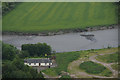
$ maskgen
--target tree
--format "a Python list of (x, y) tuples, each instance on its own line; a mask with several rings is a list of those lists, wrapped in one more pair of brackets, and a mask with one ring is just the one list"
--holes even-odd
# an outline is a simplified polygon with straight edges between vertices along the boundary
[(34, 55), (41, 56), (45, 56), (45, 54), (50, 55), (51, 55), (51, 47), (45, 43), (39, 43), (35, 44), (23, 44), (22, 47), (22, 51), (27, 51), (28, 52), (30, 56), (36, 56)]
[(18, 57), (16, 58), (12, 61), (9, 61), (5, 62), (4, 60), (2, 67), (3, 71), (2, 69), (2, 74), (3, 78), (44, 78), (41, 72), (39, 74), (36, 69), (33, 69), (33, 68), (26, 65), (24, 65), (23, 60)]
[(14, 65), (13, 65), (11, 61), (6, 61), (8, 62), (3, 62), (2, 67), (2, 77), (5, 78), (10, 78), (10, 75), (12, 71), (16, 71), (17, 69), (18, 68)]
[(8, 44), (4, 44), (3, 42), (2, 49), (2, 59), (5, 60), (13, 60), (15, 58), (17, 51), (17, 49), (13, 46)]
[(25, 57), (29, 57), (30, 56), (28, 52), (26, 51), (21, 51), (18, 55), (20, 58), (24, 59)]
[(19, 70), (23, 70), (24, 68), (24, 61), (17, 56), (16, 57), (12, 62), (12, 64), (16, 66)]
[(2, 2), (2, 14), (4, 15), (15, 8), (17, 4), (21, 3), (19, 2), (20, 3), (16, 2)]
[[(36, 78), (44, 78), (44, 77), (41, 72), (37, 74), (39, 75), (36, 76)], [(44, 80), (46, 79), (41, 79)]]
[[(43, 73), (38, 73), (37, 70), (33, 69), (33, 68), (26, 65), (24, 65), (24, 61), (23, 58), (20, 58), (25, 54), (24, 58), (26, 56), (28, 56), (28, 53), (24, 52), (21, 52), (17, 50), (14, 46), (8, 44), (4, 44), (2, 45), (3, 47), (2, 48), (3, 52), (3, 56), (2, 54), (4, 61), (3, 59), (2, 66), (2, 78), (44, 78), (42, 74)], [(17, 53), (19, 54), (16, 54)]]

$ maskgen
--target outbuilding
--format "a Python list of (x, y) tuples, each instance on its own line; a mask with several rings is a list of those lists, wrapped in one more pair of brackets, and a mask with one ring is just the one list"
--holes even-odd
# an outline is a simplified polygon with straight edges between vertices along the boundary
[(52, 61), (48, 58), (43, 58), (39, 59), (24, 59), (24, 64), (30, 66), (35, 67), (39, 67), (39, 66), (43, 67), (47, 67), (48, 65), (48, 67), (52, 66)]

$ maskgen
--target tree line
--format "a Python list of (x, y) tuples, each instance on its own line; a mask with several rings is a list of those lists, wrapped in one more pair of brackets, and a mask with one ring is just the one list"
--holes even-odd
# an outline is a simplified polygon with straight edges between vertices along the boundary
[(20, 54), (23, 54), (27, 52), (20, 51), (16, 49), (17, 48), (13, 46), (8, 44), (2, 43), (2, 59), (3, 57), (2, 64), (2, 76), (3, 80), (5, 78), (40, 78), (44, 79), (44, 78), (41, 72), (39, 74), (36, 69), (33, 69), (33, 68), (26, 65), (24, 65), (24, 60), (25, 59), (21, 58)]
[(22, 51), (27, 52), (25, 54), (29, 56), (33, 56), (34, 58), (34, 56), (41, 57), (42, 55), (42, 57), (46, 55), (49, 56), (47, 55), (51, 55), (51, 51), (52, 51), (51, 47), (45, 43), (39, 43), (35, 44), (23, 44), (21, 48), (22, 48)]

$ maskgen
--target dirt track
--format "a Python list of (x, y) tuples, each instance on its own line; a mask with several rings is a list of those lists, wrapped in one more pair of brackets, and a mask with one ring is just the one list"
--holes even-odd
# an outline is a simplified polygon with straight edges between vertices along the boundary
[[(117, 78), (118, 72), (118, 71), (113, 70), (111, 66), (111, 65), (115, 63), (105, 63), (98, 61), (95, 59), (98, 55), (93, 55), (95, 56), (92, 56), (88, 59), (91, 61), (96, 62), (94, 63), (99, 63), (103, 65), (108, 68), (108, 69), (112, 71), (113, 75), (110, 77), (101, 76), (93, 75), (87, 73), (78, 69), (81, 62), (82, 63), (84, 60), (80, 58), (80, 59), (77, 60), (72, 62), (69, 66), (68, 68), (70, 72), (71, 70), (71, 74), (70, 75), (73, 75), (74, 73), (74, 77), (78, 78), (76, 77), (79, 76), (81, 78), (91, 77), (102, 78)], [(114, 54), (112, 53), (106, 53), (109, 54)], [(104, 54), (99, 54), (102, 55), (106, 55)], [(79, 63), (79, 64), (78, 65), (78, 63)], [(71, 77), (72, 77), (73, 76), (71, 76)]]
[[(79, 58), (79, 59), (72, 62), (68, 65), (68, 72), (65, 73), (67, 73), (73, 78), (94, 78), (92, 77), (97, 78), (117, 78), (118, 76), (118, 71), (117, 71), (113, 69), (112, 69), (111, 65), (116, 63), (107, 63), (101, 62), (97, 60), (96, 61), (96, 56), (97, 58), (98, 54), (97, 55), (93, 55), (88, 58), (89, 59), (83, 58)], [(87, 73), (79, 69), (79, 65), (83, 62), (85, 61), (93, 61), (93, 62), (101, 64), (108, 68), (112, 73), (112, 76), (110, 77), (101, 76), (90, 74)], [(52, 77), (47, 75), (46, 74), (42, 72), (42, 74), (43, 74), (45, 78), (60, 78), (61, 76)], [(113, 54), (116, 52), (112, 53), (104, 53), (98, 55), (101, 55), (109, 54)]]

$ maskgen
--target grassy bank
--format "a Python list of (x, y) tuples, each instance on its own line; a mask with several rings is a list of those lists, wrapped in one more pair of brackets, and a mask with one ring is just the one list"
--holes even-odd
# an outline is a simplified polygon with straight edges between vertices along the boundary
[(46, 73), (51, 76), (56, 76), (61, 74), (61, 71), (63, 71), (67, 72), (67, 68), (69, 63), (79, 58), (80, 56), (80, 52), (66, 52), (64, 53), (57, 53), (56, 56), (57, 67), (48, 69), (43, 71), (45, 73)]
[(81, 69), (90, 74), (102, 74), (104, 76), (108, 76), (108, 77), (112, 75), (112, 72), (108, 69), (102, 65), (97, 63), (95, 63), (91, 61), (87, 61), (85, 62), (80, 64), (79, 68), (80, 66), (80, 70)]
[(98, 74), (105, 70), (106, 69), (103, 65), (95, 63), (91, 61), (87, 61), (85, 62), (80, 64), (80, 68), (84, 70), (88, 73), (94, 74)]
[[(80, 72), (83, 70), (80, 70), (79, 65), (81, 61), (88, 61), (90, 56), (97, 55), (95, 54), (107, 53), (105, 54), (112, 52), (117, 52), (118, 50), (118, 48), (111, 48), (109, 49), (105, 49), (91, 50), (80, 51), (72, 52), (58, 53), (56, 54), (56, 58), (57, 64), (58, 66), (54, 68), (50, 68), (42, 71), (44, 72), (44, 73), (50, 76), (57, 76), (61, 74), (61, 71), (69, 72), (71, 74), (77, 74), (78, 76), (76, 77), (82, 77), (76, 72)], [(99, 74), (99, 75), (106, 76), (110, 76), (111, 74), (109, 70), (107, 69), (104, 70), (104, 71)], [(74, 69), (70, 70), (68, 67), (69, 67), (73, 68), (71, 67), (75, 65), (78, 64), (78, 66), (75, 66)], [(73, 64), (72, 62), (76, 61), (77, 60), (78, 60), (78, 63)], [(81, 60), (79, 60), (77, 59), (81, 58)]]
[(118, 52), (114, 54), (99, 55), (96, 59), (98, 60), (106, 63), (117, 63), (118, 61)]
[(118, 67), (120, 67), (120, 65), (116, 64), (113, 64), (111, 65), (114, 70), (118, 70)]
[(115, 24), (117, 23), (117, 17), (116, 10), (117, 6), (112, 3), (101, 3), (103, 2), (95, 3), (92, 2), (88, 3), (82, 3), (72, 2), (74, 3), (66, 2), (58, 2), (60, 3), (52, 2), (40, 2), (35, 3), (31, 2), (26, 2), (24, 3), (20, 3), (15, 9), (11, 11), (3, 17), (3, 31), (7, 31), (22, 32), (27, 32), (31, 33), (33, 32), (37, 33), (38, 32), (42, 32), (57, 31), (63, 29), (63, 30), (68, 29), (74, 29), (78, 28), (83, 29), (87, 27), (101, 26)]

